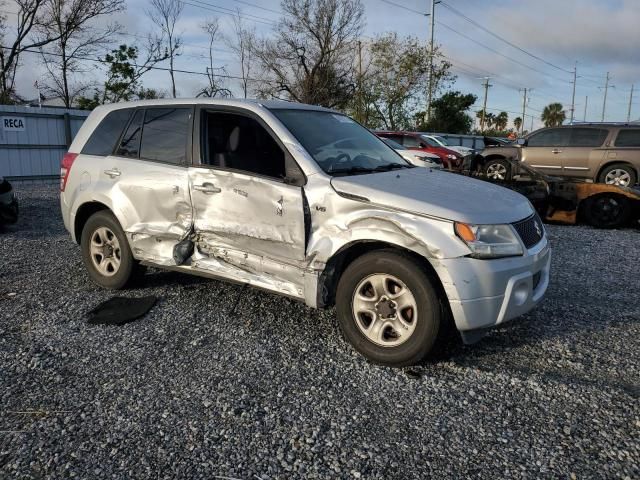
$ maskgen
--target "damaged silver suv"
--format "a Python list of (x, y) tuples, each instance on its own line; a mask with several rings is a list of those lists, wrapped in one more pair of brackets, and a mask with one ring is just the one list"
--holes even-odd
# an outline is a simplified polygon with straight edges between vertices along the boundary
[(280, 101), (194, 99), (146, 101), (100, 106), (88, 117), (63, 160), (61, 171), (61, 207), (66, 228), (81, 247), (84, 262), (93, 281), (107, 288), (123, 288), (143, 264), (248, 284), (297, 299), (318, 308), (335, 305), (341, 330), (356, 349), (372, 361), (397, 367), (417, 363), (435, 347), (451, 318), (466, 342), (474, 342), (488, 329), (529, 311), (543, 298), (549, 280), (550, 250), (542, 223), (527, 199), (510, 190), (450, 173), (412, 166), (381, 140), (348, 117), (329, 109)]

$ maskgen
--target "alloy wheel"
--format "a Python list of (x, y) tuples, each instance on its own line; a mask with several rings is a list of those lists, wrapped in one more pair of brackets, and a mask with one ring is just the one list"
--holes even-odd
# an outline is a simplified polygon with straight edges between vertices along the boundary
[(90, 242), (90, 253), (93, 264), (100, 274), (107, 276), (113, 276), (118, 272), (121, 262), (121, 250), (119, 242), (115, 234), (108, 227), (99, 227), (93, 233)]

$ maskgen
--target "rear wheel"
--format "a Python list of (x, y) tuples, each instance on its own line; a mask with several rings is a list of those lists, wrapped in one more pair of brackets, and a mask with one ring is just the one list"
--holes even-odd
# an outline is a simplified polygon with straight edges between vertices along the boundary
[(630, 203), (626, 197), (620, 195), (604, 193), (590, 197), (585, 200), (582, 209), (585, 219), (589, 224), (597, 228), (615, 228), (625, 225), (629, 220), (631, 209)]
[(439, 299), (428, 275), (413, 259), (392, 250), (380, 250), (366, 254), (352, 262), (343, 273), (338, 284), (336, 299), (338, 319), (343, 334), (356, 350), (373, 362), (390, 366), (399, 367), (415, 364), (425, 357), (433, 348), (444, 321)]
[(608, 166), (603, 169), (597, 180), (601, 183), (626, 187), (633, 187), (637, 181), (636, 171), (629, 165), (621, 163), (617, 163)]
[(489, 180), (496, 181), (506, 181), (509, 175), (510, 165), (506, 160), (498, 159), (490, 159), (485, 163), (484, 170), (485, 175)]
[(87, 221), (83, 229), (81, 239), (81, 249), (84, 262), (90, 276), (94, 282), (103, 287), (110, 289), (121, 289), (129, 282), (137, 266), (130, 249), (125, 235), (116, 218), (109, 211), (103, 210), (92, 215)]

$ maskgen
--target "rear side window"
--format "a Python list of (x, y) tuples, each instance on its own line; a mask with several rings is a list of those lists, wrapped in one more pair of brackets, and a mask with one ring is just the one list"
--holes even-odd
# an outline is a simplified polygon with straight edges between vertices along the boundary
[(142, 110), (137, 110), (134, 115), (132, 120), (123, 136), (118, 149), (116, 155), (120, 156), (136, 158), (138, 157), (141, 136), (142, 122), (144, 111)]
[(140, 154), (140, 158), (176, 164), (185, 164), (189, 129), (192, 111), (190, 108), (153, 108), (147, 110), (145, 115)]
[(620, 147), (640, 147), (640, 129), (624, 129), (620, 130), (615, 141), (615, 146)]
[(598, 147), (602, 146), (608, 134), (608, 130), (604, 129), (588, 128), (572, 128), (571, 131), (570, 142), (569, 146), (574, 147)]
[(533, 135), (527, 140), (527, 146), (532, 147), (564, 146), (568, 146), (570, 139), (570, 129), (564, 128), (552, 128)]
[(85, 144), (81, 152), (82, 154), (104, 156), (111, 155), (118, 140), (131, 115), (132, 109), (121, 109), (110, 112), (106, 115), (90, 136), (88, 140)]

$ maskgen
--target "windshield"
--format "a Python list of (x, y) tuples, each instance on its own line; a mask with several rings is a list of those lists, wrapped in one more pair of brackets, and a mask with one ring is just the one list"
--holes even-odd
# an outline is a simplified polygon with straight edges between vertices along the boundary
[(375, 135), (345, 115), (322, 111), (291, 109), (272, 109), (273, 113), (293, 135), (326, 173), (333, 175), (351, 175), (405, 168), (413, 168), (413, 166)]
[(395, 150), (407, 150), (409, 149), (396, 142), (390, 139), (386, 138), (378, 137), (386, 144)]
[(446, 140), (442, 137), (438, 136), (434, 136), (435, 141), (439, 143), (442, 146), (449, 146)]
[(420, 138), (428, 145), (432, 147), (440, 147), (443, 145), (441, 145), (435, 140), (425, 135), (420, 135)]

